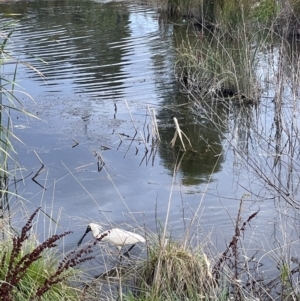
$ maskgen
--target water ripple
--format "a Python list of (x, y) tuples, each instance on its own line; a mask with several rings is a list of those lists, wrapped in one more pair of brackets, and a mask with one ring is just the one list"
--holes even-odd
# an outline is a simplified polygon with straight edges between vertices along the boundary
[[(25, 77), (20, 80), (26, 83), (26, 89), (31, 95), (35, 95), (36, 85), (44, 86), (47, 92), (53, 91), (55, 85), (55, 92), (71, 94), (73, 93), (88, 94), (95, 97), (103, 95), (111, 97), (115, 100), (124, 98), (124, 96), (135, 99), (139, 96), (153, 94), (153, 86), (159, 85), (163, 80), (166, 84), (173, 82), (172, 74), (165, 75), (170, 72), (166, 67), (166, 63), (170, 58), (169, 48), (162, 48), (161, 30), (156, 13), (150, 8), (131, 5), (123, 7), (116, 11), (116, 6), (112, 6), (108, 3), (94, 3), (93, 14), (99, 14), (99, 18), (104, 18), (107, 22), (102, 22), (98, 18), (95, 23), (84, 22), (80, 22), (76, 19), (72, 20), (71, 15), (60, 10), (56, 15), (46, 14), (47, 9), (38, 9), (33, 7), (30, 11), (30, 17), (23, 16), (13, 34), (9, 49), (15, 57), (30, 64), (44, 74), (43, 78), (32, 72), (30, 76), (36, 83), (25, 81), (29, 74), (25, 66), (18, 66), (19, 72)], [(171, 29), (165, 37), (166, 41), (173, 38)], [(51, 26), (47, 24), (54, 24), (53, 19), (56, 18), (56, 25)], [(44, 21), (40, 22), (41, 14)], [(12, 65), (11, 73), (15, 72)]]

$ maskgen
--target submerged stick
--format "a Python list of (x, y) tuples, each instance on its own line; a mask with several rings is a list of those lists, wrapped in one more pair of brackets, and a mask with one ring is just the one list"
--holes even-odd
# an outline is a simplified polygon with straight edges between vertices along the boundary
[(98, 153), (95, 149), (94, 152), (96, 157), (97, 155), (97, 169), (99, 173), (105, 165), (105, 160), (104, 162), (103, 158), (100, 153)]
[(32, 181), (34, 181), (34, 182), (45, 190), (48, 190), (45, 187), (35, 180), (35, 178), (41, 174), (45, 169), (44, 167), (46, 166), (44, 164), (34, 149), (34, 152), (39, 161), (40, 161), (41, 165), (40, 169), (37, 172), (34, 176), (33, 178), (32, 176)]
[(72, 139), (75, 143), (76, 144), (72, 145), (72, 148), (76, 147), (76, 146), (80, 144), (74, 139)]

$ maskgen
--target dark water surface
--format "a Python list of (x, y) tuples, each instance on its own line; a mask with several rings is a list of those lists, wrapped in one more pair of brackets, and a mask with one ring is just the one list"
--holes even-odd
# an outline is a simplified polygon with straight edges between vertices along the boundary
[[(30, 118), (14, 112), (14, 132), (24, 143), (16, 143), (18, 162), (23, 169), (17, 175), (26, 177), (23, 182), (18, 184), (18, 191), (24, 199), (19, 199), (29, 208), (40, 206), (59, 220), (59, 224), (64, 230), (70, 228), (75, 232), (64, 241), (66, 249), (73, 249), (89, 221), (97, 221), (135, 229), (140, 226), (156, 231), (156, 219), (164, 224), (170, 196), (172, 190), (169, 223), (169, 234), (183, 238), (185, 229), (196, 212), (197, 216), (192, 234), (202, 239), (212, 236), (215, 245), (220, 245), (220, 251), (232, 235), (239, 201), (247, 191), (249, 179), (237, 165), (214, 125), (204, 118), (192, 116), (185, 107), (174, 107), (187, 101), (178, 91), (174, 77), (174, 46), (181, 30), (180, 26), (162, 20), (153, 5), (144, 2), (64, 1), (40, 1), (0, 2), (1, 23), (13, 20), (18, 23), (8, 46), (15, 57), (32, 65), (44, 75), (40, 77), (35, 71), (18, 63), (17, 81), (20, 86), (18, 96), (28, 111), (42, 120)], [(273, 203), (266, 200), (263, 204), (257, 204), (251, 196), (244, 204), (245, 218), (260, 207), (260, 215), (252, 225), (252, 231), (263, 235), (250, 238), (255, 243), (266, 238), (260, 226), (274, 225), (268, 211)], [(172, 186), (175, 162), (181, 158), (177, 148), (173, 150), (169, 144), (175, 132), (173, 117), (177, 117), (196, 152), (185, 153)], [(153, 143), (150, 112), (155, 109), (161, 140), (160, 144)], [(37, 154), (45, 166), (45, 171), (36, 178), (41, 187), (30, 179), (41, 167)], [(4, 66), (4, 74), (14, 74), (15, 63)], [(25, 92), (34, 97), (32, 102)]]

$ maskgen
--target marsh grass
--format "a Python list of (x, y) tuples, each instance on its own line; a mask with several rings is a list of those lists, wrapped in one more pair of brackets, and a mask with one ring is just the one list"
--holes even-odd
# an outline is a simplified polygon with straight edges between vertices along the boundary
[[(175, 66), (175, 72), (184, 92), (188, 94), (194, 93), (200, 99), (213, 97), (222, 100), (231, 100), (241, 103), (254, 103), (260, 100), (262, 90), (259, 72), (259, 63), (262, 53), (268, 52), (270, 47), (282, 39), (286, 39), (291, 36), (299, 36), (299, 3), (295, 1), (275, 1), (267, 0), (258, 2), (254, 1), (232, 0), (228, 1), (215, 1), (212, 10), (214, 15), (213, 26), (207, 26), (205, 20), (196, 21), (200, 26), (194, 30), (194, 35), (190, 34), (186, 37), (178, 39), (184, 41), (178, 45)], [(203, 2), (199, 7), (203, 6)]]
[(163, 245), (160, 238), (153, 234), (147, 241), (147, 254), (142, 257), (119, 261), (115, 266), (98, 276), (86, 286), (84, 294), (84, 300), (144, 300), (198, 300), (204, 298), (209, 298), (211, 294), (215, 296), (221, 292), (216, 288), (216, 283), (213, 277), (209, 260), (201, 248), (187, 247), (180, 242), (167, 239)]
[(200, 31), (195, 32), (195, 36), (191, 35), (181, 43), (177, 50), (175, 66), (175, 71), (183, 91), (188, 94), (194, 93), (198, 97), (206, 99), (212, 97), (220, 100), (225, 99), (240, 102), (257, 102), (260, 96), (259, 80), (257, 79), (256, 72), (259, 51), (264, 47), (263, 39), (261, 42), (254, 39), (254, 37), (249, 37), (245, 29), (241, 29), (234, 38), (229, 38), (219, 33), (214, 33), (206, 31), (203, 35)]
[(148, 249), (148, 257), (138, 265), (135, 269), (136, 280), (135, 285), (136, 300), (184, 300), (182, 299), (196, 300), (200, 297), (208, 296), (215, 284), (210, 268), (210, 262), (201, 249), (184, 248), (181, 244), (169, 240), (164, 244), (151, 244)]

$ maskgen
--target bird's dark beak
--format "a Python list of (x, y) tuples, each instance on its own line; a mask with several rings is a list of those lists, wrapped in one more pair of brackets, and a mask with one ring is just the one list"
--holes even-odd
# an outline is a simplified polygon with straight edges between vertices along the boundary
[(78, 242), (77, 246), (79, 246), (82, 242), (87, 233), (91, 231), (91, 227), (89, 226), (88, 226), (83, 236), (82, 237)]

